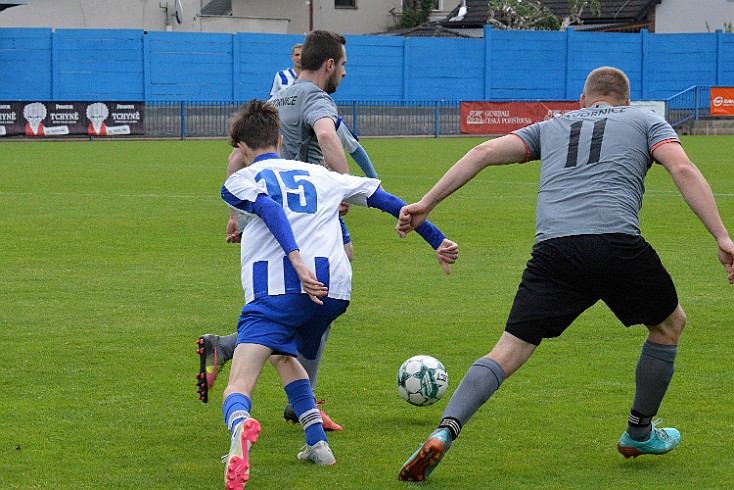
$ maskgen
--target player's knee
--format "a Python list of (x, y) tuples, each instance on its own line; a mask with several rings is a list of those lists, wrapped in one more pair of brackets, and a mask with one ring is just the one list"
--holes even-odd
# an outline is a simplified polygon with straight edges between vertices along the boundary
[(274, 367), (278, 368), (279, 365), (287, 363), (289, 359), (293, 359), (289, 356), (282, 355), (276, 354), (272, 355), (271, 355), (269, 359), (271, 363)]
[(669, 344), (677, 344), (684, 329), (687, 321), (687, 316), (682, 308), (679, 304), (676, 309), (663, 322), (658, 325), (648, 327), (650, 332), (650, 339), (656, 343)]

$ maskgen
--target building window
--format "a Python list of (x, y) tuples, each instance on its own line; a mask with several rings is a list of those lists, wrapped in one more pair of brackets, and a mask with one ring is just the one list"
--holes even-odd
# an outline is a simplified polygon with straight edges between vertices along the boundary
[[(421, 0), (403, 0), (403, 10), (414, 10), (416, 11), (420, 9), (421, 5)], [(433, 0), (433, 10), (440, 11), (440, 0)]]
[(356, 0), (335, 0), (334, 2), (335, 8), (356, 8)]

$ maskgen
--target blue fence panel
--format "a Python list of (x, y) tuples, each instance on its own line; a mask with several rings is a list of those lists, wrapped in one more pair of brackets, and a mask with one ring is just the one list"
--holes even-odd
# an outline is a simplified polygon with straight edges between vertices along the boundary
[[(613, 66), (625, 71), (630, 80), (631, 90), (631, 99), (638, 100), (642, 98), (642, 73), (640, 36), (624, 33), (601, 33), (579, 32), (568, 30), (568, 56), (569, 60), (566, 81), (566, 98), (570, 100), (577, 99), (581, 94), (586, 78), (590, 71), (601, 66)], [(611, 50), (610, 46), (615, 46)]]
[(143, 42), (144, 30), (111, 30), (65, 29), (54, 32), (54, 100), (140, 100), (144, 99), (143, 72)]
[(248, 100), (253, 98), (268, 99), (274, 78), (276, 72), (292, 67), (291, 54), (293, 45), (304, 41), (304, 35), (288, 35), (241, 33), (234, 36), (234, 91), (235, 99), (242, 100)]
[(717, 71), (717, 34), (660, 34), (649, 35), (648, 50), (645, 54), (646, 58), (646, 72), (643, 76), (647, 77), (646, 92), (643, 96), (649, 99), (665, 99), (693, 85), (710, 85), (715, 83)]
[(146, 44), (146, 100), (233, 100), (233, 36), (229, 34), (150, 32)]
[[(565, 32), (515, 31), (492, 30), (490, 38), (492, 44), (486, 47), (491, 50), (490, 72), (486, 74), (490, 78), (491, 100), (565, 100), (566, 94), (567, 36)], [(456, 93), (455, 98), (463, 99), (462, 94)]]
[(472, 100), (483, 99), (485, 66), (483, 39), (443, 38), (416, 38), (406, 38), (405, 61), (407, 89), (403, 99), (412, 100), (435, 100), (456, 98), (456, 94), (461, 94), (461, 98)]
[[(402, 100), (407, 97), (404, 91), (405, 43), (405, 38), (389, 36), (346, 36), (347, 42), (347, 60), (346, 69), (347, 75), (342, 81), (333, 97), (338, 101), (356, 99)], [(426, 70), (424, 66), (415, 73), (408, 73), (408, 76), (420, 77), (424, 75)]]
[(717, 79), (714, 85), (729, 86), (734, 85), (734, 34), (725, 34), (721, 32), (717, 32), (718, 41), (718, 68)]
[(27, 101), (40, 100), (44, 101), (53, 99), (53, 72), (52, 68), (53, 54), (52, 29), (0, 29), (0, 100), (23, 100)]
[[(634, 34), (575, 32), (501, 31), (486, 27), (484, 39), (442, 38), (407, 38), (391, 36), (347, 36), (347, 75), (334, 95), (336, 101), (353, 100), (417, 101), (446, 100), (576, 100), (589, 70), (602, 65), (618, 66), (629, 75), (632, 99), (665, 99), (693, 85), (734, 85), (734, 34), (720, 32), (693, 34)], [(267, 98), (275, 72), (291, 65), (290, 54), (292, 45), (303, 40), (303, 35), (152, 32), (133, 30), (92, 30), (0, 29), (0, 100), (80, 100), (213, 101)]]

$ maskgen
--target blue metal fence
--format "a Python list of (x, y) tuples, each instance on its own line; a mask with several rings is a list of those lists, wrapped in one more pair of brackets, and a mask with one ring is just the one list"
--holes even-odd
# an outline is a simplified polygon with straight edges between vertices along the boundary
[[(338, 102), (338, 109), (348, 126), (359, 136), (431, 136), (436, 137), (460, 134), (460, 101), (395, 101), (355, 100)], [(218, 102), (164, 101), (150, 101), (145, 104), (145, 132), (148, 137), (177, 137), (183, 139), (190, 137), (224, 137), (227, 133), (229, 121), (239, 107), (239, 102), (222, 101)]]
[[(355, 134), (361, 137), (404, 136), (430, 136), (435, 137), (460, 135), (460, 100), (419, 101), (349, 100), (337, 102), (339, 113)], [(145, 104), (145, 132), (148, 137), (172, 137), (184, 139), (188, 137), (205, 138), (226, 137), (230, 119), (242, 102), (222, 101), (217, 102), (205, 101), (150, 101)], [(706, 117), (710, 117), (709, 102), (710, 86), (693, 86), (665, 100), (666, 106), (666, 119), (675, 127)]]
[[(361, 137), (402, 136), (430, 136), (435, 137), (460, 135), (460, 100), (419, 101), (350, 100), (337, 102), (338, 111), (355, 134)], [(231, 117), (235, 114), (242, 102), (226, 101), (148, 101), (145, 105), (145, 136), (155, 138), (226, 138)], [(665, 100), (666, 104), (666, 119), (675, 127), (706, 117), (710, 117), (709, 102), (710, 86), (693, 86)]]
[(670, 122), (673, 127), (678, 127), (686, 123), (690, 123), (702, 117), (710, 117), (710, 86), (693, 86), (667, 99), (666, 119)]

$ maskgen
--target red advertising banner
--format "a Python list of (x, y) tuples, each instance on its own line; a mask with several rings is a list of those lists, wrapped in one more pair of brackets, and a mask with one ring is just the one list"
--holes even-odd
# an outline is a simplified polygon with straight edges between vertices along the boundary
[(460, 132), (467, 134), (506, 134), (512, 131), (540, 121), (546, 120), (571, 111), (580, 109), (579, 102), (561, 101), (538, 101), (534, 102), (460, 102)]
[(710, 87), (710, 116), (734, 116), (734, 87)]
[(19, 136), (23, 135), (35, 137), (73, 135), (105, 136), (124, 135), (144, 135), (144, 122), (143, 117), (144, 103), (140, 102), (0, 102), (0, 136)]

